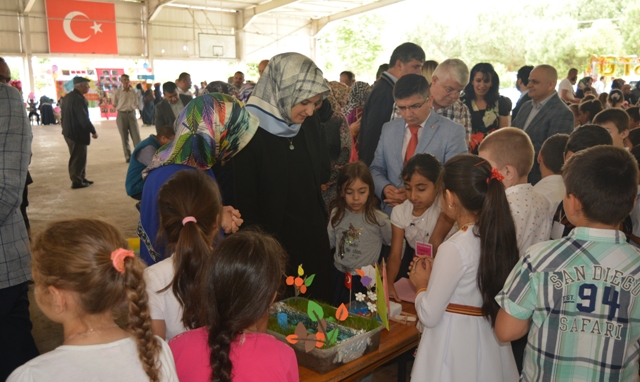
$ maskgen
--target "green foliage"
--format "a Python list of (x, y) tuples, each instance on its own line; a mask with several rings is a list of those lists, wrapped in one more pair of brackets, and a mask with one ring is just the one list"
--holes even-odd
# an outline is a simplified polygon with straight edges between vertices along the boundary
[(620, 32), (624, 48), (626, 54), (632, 55), (633, 54), (640, 55), (640, 40), (639, 36), (640, 32), (640, 3), (636, 2), (635, 4), (630, 6), (623, 15), (622, 19), (620, 22)]
[(379, 54), (384, 50), (381, 42), (382, 32), (385, 22), (383, 18), (375, 14), (364, 14), (359, 16), (339, 21), (326, 27), (319, 38), (319, 49), (325, 59), (324, 68), (328, 71), (336, 70), (340, 72), (346, 70), (354, 72), (357, 78), (374, 75), (381, 62), (377, 62)]
[(307, 309), (307, 313), (310, 319), (315, 322), (321, 320), (324, 316), (324, 312), (321, 306), (319, 305), (315, 302), (310, 300), (308, 303)]
[(421, 45), (425, 51), (427, 59), (434, 59), (439, 62), (446, 58), (457, 57), (465, 61), (470, 68), (478, 62), (491, 62), (500, 76), (502, 87), (510, 86), (513, 79), (505, 74), (516, 72), (522, 65), (552, 64), (563, 78), (570, 67), (575, 67), (582, 71), (587, 69), (591, 55), (609, 54), (620, 55), (640, 54), (640, 3), (626, 0), (545, 0), (513, 8), (489, 9), (478, 14), (477, 18), (463, 23), (454, 24), (438, 15), (428, 15), (414, 30), (407, 34), (408, 40)]

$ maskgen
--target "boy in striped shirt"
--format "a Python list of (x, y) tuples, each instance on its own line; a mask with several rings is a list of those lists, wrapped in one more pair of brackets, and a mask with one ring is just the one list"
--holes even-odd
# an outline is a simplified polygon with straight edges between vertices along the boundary
[(521, 381), (625, 381), (638, 380), (638, 356), (640, 333), (640, 306), (635, 302), (640, 290), (640, 251), (627, 243), (625, 235), (617, 229), (633, 208), (637, 192), (638, 167), (633, 157), (623, 149), (607, 146), (596, 146), (574, 154), (563, 168), (563, 178), (566, 188), (564, 206), (567, 217), (576, 228), (565, 238), (540, 243), (530, 247), (510, 275), (496, 300), (501, 307), (495, 326), (495, 333), (500, 341), (510, 341), (528, 334)]

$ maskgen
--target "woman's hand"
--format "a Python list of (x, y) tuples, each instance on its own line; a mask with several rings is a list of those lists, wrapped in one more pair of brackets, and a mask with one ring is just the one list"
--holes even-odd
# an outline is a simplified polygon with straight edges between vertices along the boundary
[(430, 276), (432, 269), (433, 259), (428, 257), (420, 257), (412, 261), (410, 268), (410, 272), (408, 272), (409, 278), (414, 287), (418, 290), (423, 288), (427, 288), (429, 282)]
[(240, 212), (236, 209), (230, 206), (223, 206), (221, 224), (221, 226), (226, 234), (233, 233), (238, 231), (243, 222)]
[(351, 132), (352, 137), (357, 137), (359, 133), (361, 125), (361, 118), (355, 122), (350, 125), (349, 128)]

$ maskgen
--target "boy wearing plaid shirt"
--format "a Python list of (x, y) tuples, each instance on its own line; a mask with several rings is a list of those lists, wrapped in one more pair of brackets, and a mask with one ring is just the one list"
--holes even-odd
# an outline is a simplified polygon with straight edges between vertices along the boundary
[(576, 227), (567, 237), (537, 244), (529, 248), (513, 270), (496, 299), (501, 308), (495, 326), (495, 333), (500, 341), (510, 341), (528, 334), (521, 381), (638, 381), (638, 356), (640, 333), (640, 306), (635, 302), (640, 290), (640, 251), (626, 243), (625, 235), (616, 229), (633, 208), (637, 192), (638, 167), (631, 155), (623, 149), (607, 146), (596, 146), (577, 153), (568, 160), (563, 170), (563, 178), (566, 188), (564, 203), (566, 215)]

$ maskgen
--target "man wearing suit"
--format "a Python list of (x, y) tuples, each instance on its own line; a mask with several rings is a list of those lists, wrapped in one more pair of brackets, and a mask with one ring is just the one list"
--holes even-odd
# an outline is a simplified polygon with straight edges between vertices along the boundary
[(402, 119), (396, 119), (384, 125), (370, 169), (374, 180), (376, 194), (382, 201), (382, 208), (385, 213), (390, 214), (392, 207), (402, 203), (406, 198), (402, 180), (400, 175), (407, 160), (417, 153), (429, 153), (433, 155), (444, 164), (450, 158), (468, 151), (465, 139), (466, 134), (464, 126), (456, 123), (432, 111), (429, 85), (427, 81), (422, 75), (408, 74), (398, 80), (394, 88), (393, 95)]
[[(539, 153), (542, 145), (547, 138), (558, 133), (570, 134), (574, 128), (574, 115), (568, 107), (559, 97), (555, 89), (558, 77), (556, 69), (549, 65), (539, 65), (532, 70), (529, 76), (528, 93), (531, 100), (523, 104), (512, 124), (515, 127), (523, 129), (529, 136), (534, 146), (536, 158)], [(539, 164), (534, 161), (534, 165), (527, 180), (534, 185), (541, 179)]]
[(178, 94), (177, 85), (173, 82), (167, 82), (163, 84), (163, 100), (155, 106), (155, 121), (156, 131), (158, 134), (163, 126), (169, 126), (174, 127), (175, 120), (184, 107), (192, 100), (191, 96), (184, 94)]
[(403, 76), (410, 73), (421, 74), (425, 56), (423, 49), (414, 43), (404, 43), (397, 47), (391, 55), (389, 67), (376, 82), (364, 105), (359, 136), (359, 157), (366, 165), (371, 165), (380, 136), (383, 124), (391, 120), (394, 100), (393, 95), (394, 84)]
[(515, 119), (522, 105), (531, 99), (528, 94), (528, 85), (530, 72), (533, 70), (533, 66), (523, 66), (518, 70), (517, 75), (517, 81), (516, 86), (521, 93), (521, 95), (515, 106), (515, 107), (512, 111), (512, 121)]

